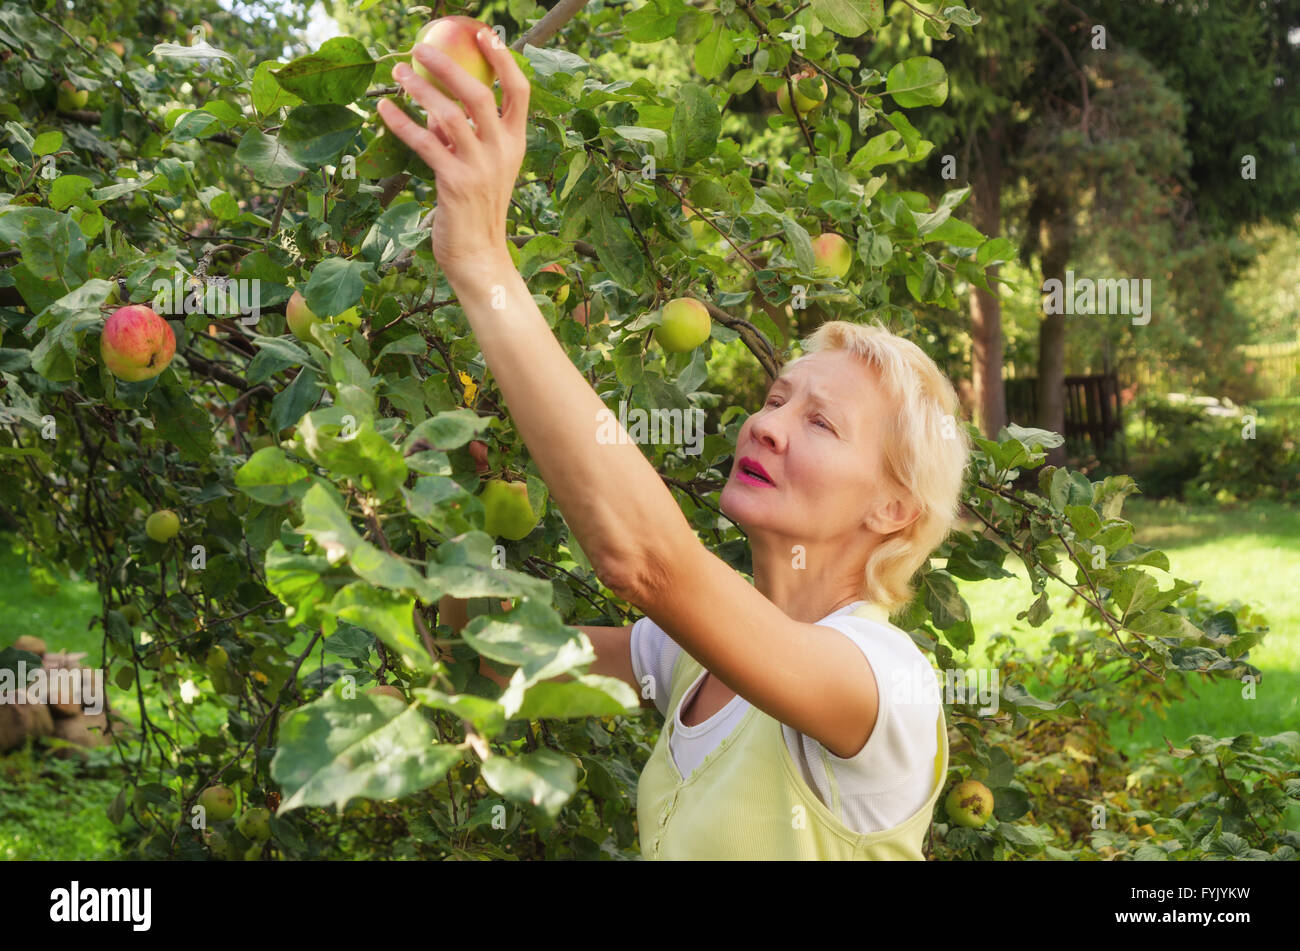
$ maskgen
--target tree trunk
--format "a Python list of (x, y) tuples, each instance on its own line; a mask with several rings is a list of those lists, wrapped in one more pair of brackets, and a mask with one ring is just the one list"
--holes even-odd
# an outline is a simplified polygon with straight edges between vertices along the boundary
[[(972, 351), (972, 386), (979, 427), (986, 437), (993, 438), (1006, 422), (1005, 388), (1003, 382), (1003, 341), (1000, 300), (993, 293), (977, 287), (972, 289), (970, 301)], [(977, 138), (977, 159), (971, 178), (976, 227), (990, 239), (1000, 233), (1000, 202), (1003, 173), (1002, 157), (1004, 128), (1000, 119)], [(991, 282), (999, 268), (993, 267), (988, 272)]]
[[(1040, 326), (1037, 381), (1039, 414), (1037, 426), (1063, 435), (1065, 431), (1064, 406), (1065, 385), (1064, 381), (1066, 326), (1066, 313), (1045, 313)], [(1053, 195), (1042, 201), (1045, 212), (1039, 226), (1043, 283), (1053, 279), (1060, 282), (1064, 304), (1065, 271), (1073, 247), (1069, 204), (1062, 195)], [(1048, 451), (1047, 464), (1060, 466), (1066, 463), (1066, 451), (1063, 445)]]

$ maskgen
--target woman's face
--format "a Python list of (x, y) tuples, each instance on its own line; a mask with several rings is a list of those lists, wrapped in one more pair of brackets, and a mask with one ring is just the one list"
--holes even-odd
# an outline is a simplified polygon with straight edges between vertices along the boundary
[[(860, 531), (869, 510), (884, 498), (883, 443), (887, 414), (894, 411), (876, 379), (876, 372), (848, 350), (818, 351), (784, 372), (770, 387), (765, 405), (746, 420), (738, 437), (732, 471), (719, 499), (722, 513), (749, 532), (763, 530), (811, 540), (832, 538)], [(770, 480), (749, 474), (752, 464)]]

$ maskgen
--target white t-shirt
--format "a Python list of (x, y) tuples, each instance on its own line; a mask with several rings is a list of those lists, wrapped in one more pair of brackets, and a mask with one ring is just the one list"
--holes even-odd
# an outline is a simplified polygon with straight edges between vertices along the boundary
[[(873, 620), (849, 614), (865, 602), (857, 601), (816, 622), (844, 633), (864, 652), (878, 685), (880, 700), (876, 723), (866, 744), (853, 758), (839, 758), (819, 742), (783, 724), (783, 731), (790, 754), (807, 784), (850, 830), (867, 833), (897, 826), (924, 805), (932, 789), (937, 743), (938, 691), (927, 697), (924, 691), (899, 691), (891, 686), (937, 681), (932, 665), (906, 634)], [(738, 695), (710, 718), (694, 726), (683, 725), (680, 714), (704, 676), (703, 670), (686, 692), (678, 708), (668, 750), (681, 775), (687, 778), (705, 757), (739, 724), (750, 704)], [(657, 684), (670, 685), (673, 666), (683, 648), (646, 616), (633, 623), (631, 634), (632, 664), (638, 683), (649, 673)], [(663, 716), (669, 716), (667, 689), (655, 690), (655, 704)], [(839, 810), (832, 802), (827, 772), (833, 773), (839, 792)]]

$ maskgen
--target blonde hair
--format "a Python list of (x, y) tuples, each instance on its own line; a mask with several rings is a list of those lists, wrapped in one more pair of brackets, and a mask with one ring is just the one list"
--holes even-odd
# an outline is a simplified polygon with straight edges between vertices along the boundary
[(912, 578), (946, 537), (958, 515), (962, 482), (970, 451), (969, 439), (958, 417), (959, 405), (953, 386), (934, 363), (915, 343), (892, 333), (877, 321), (874, 325), (828, 320), (802, 342), (803, 354), (784, 364), (786, 369), (821, 350), (849, 350), (877, 371), (880, 385), (892, 399), (897, 411), (889, 414), (883, 454), (885, 474), (919, 506), (921, 515), (906, 527), (886, 537), (870, 555), (864, 573), (860, 596), (894, 614), (912, 599)]

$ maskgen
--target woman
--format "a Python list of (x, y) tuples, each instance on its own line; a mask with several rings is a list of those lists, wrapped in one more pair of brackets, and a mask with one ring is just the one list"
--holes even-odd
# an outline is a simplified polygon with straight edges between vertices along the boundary
[(922, 845), (947, 769), (947, 738), (932, 667), (906, 634), (887, 624), (887, 614), (909, 600), (909, 580), (947, 533), (955, 515), (967, 450), (951, 386), (918, 347), (879, 328), (830, 321), (813, 335), (803, 356), (785, 365), (764, 406), (741, 426), (732, 472), (720, 498), (724, 513), (747, 532), (753, 551), (754, 585), (703, 546), (659, 476), (634, 444), (596, 439), (604, 404), (575, 368), (535, 305), (506, 248), (506, 212), (524, 153), (529, 84), (515, 62), (485, 28), (477, 39), (503, 86), (500, 115), (492, 93), (437, 50), (421, 43), (414, 55), (465, 104), (463, 108), (401, 64), (393, 75), (430, 116), (424, 129), (387, 101), (379, 103), (382, 119), (434, 170), (439, 188), (432, 249), (460, 301), (513, 419), (557, 505), (603, 584), (647, 614), (631, 628), (584, 628), (599, 654), (591, 672), (622, 677), (670, 717), (638, 785), (638, 821), (642, 852), (648, 858), (922, 858)]

